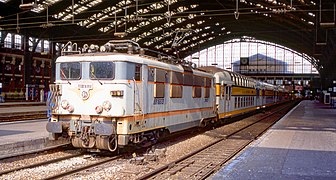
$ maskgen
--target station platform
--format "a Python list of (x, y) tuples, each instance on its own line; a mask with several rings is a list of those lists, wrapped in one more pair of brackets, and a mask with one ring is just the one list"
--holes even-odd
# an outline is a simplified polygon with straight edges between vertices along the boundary
[[(42, 149), (49, 149), (55, 146), (62, 144), (68, 144), (69, 142), (63, 140), (57, 141), (49, 141), (49, 135), (46, 129), (46, 125), (47, 121), (46, 114), (47, 108), (45, 103), (28, 102), (21, 102), (19, 103), (1, 103), (0, 106), (0, 159), (13, 156), (24, 153), (30, 153), (38, 151)], [(24, 118), (20, 115), (28, 116), (35, 113), (44, 113), (44, 118), (35, 119), (31, 119), (23, 121), (1, 122), (1, 118), (8, 119), (12, 117), (17, 117)], [(37, 117), (35, 115), (31, 117)]]
[(291, 179), (336, 179), (336, 109), (331, 109), (329, 105), (324, 105), (316, 101), (304, 100), (257, 140), (250, 145), (241, 153), (228, 163), (213, 176), (209, 178), (213, 180), (226, 179), (254, 179), (258, 180), (265, 179), (282, 179), (286, 180)]
[(47, 104), (44, 102), (32, 102), (26, 101), (24, 102), (10, 102), (0, 103), (0, 108), (11, 107), (15, 107), (30, 106), (44, 106)]
[(5, 122), (23, 120), (37, 119), (46, 118), (47, 116), (47, 107), (45, 102), (8, 102), (4, 103), (0, 103), (0, 122)]

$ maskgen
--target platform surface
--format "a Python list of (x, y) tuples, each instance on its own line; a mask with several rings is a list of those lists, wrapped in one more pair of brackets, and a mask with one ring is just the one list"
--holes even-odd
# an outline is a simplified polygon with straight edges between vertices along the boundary
[(256, 141), (249, 146), (239, 155), (209, 179), (217, 180), (222, 179), (254, 179), (258, 180), (265, 179), (281, 179), (285, 180), (294, 179), (336, 179), (336, 109), (330, 109), (330, 107), (314, 101), (304, 100)]
[[(46, 118), (47, 111), (47, 107), (45, 102), (8, 102), (4, 103), (0, 103), (0, 124), (0, 159), (6, 158), (18, 155), (37, 152), (42, 150), (46, 150), (52, 148), (64, 145), (69, 144), (69, 140), (62, 138), (56, 141), (49, 139), (49, 134), (46, 130), (46, 125), (48, 121)], [(5, 121), (14, 121), (12, 122), (3, 122)], [(40, 118), (37, 121), (36, 118)]]
[(45, 103), (35, 102), (7, 102), (5, 103), (0, 103), (0, 115), (3, 114), (11, 114), (29, 112), (34, 112), (47, 111), (47, 107)]
[(38, 119), (40, 120), (35, 120), (12, 122), (6, 122), (0, 123), (0, 159), (11, 157), (23, 154), (32, 153), (38, 152), (60, 146), (66, 145), (70, 143), (68, 139), (62, 138), (58, 140), (49, 140), (49, 134), (46, 130), (46, 124), (48, 120), (46, 119)]
[(17, 142), (34, 140), (35, 139), (43, 138), (48, 137), (48, 133), (46, 130), (46, 125), (48, 121), (47, 119), (41, 119), (39, 120), (20, 121), (18, 122), (8, 122), (0, 123), (0, 146), (6, 144)]

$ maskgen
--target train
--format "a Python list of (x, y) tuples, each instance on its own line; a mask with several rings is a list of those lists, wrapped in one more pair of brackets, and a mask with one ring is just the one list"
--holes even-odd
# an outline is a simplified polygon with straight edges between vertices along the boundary
[(291, 100), (288, 92), (282, 87), (255, 80), (239, 74), (214, 67), (196, 67), (193, 63), (164, 55), (153, 56), (153, 51), (141, 48), (137, 43), (127, 40), (112, 40), (101, 47), (85, 45), (79, 52), (71, 50), (57, 58), (55, 66), (55, 83), (50, 85), (49, 100), (50, 115), (46, 128), (54, 140), (62, 136), (70, 139), (74, 147), (97, 151), (105, 150), (113, 152), (120, 149), (132, 146), (147, 146), (154, 143), (161, 138), (173, 133), (196, 127), (204, 127), (221, 122), (227, 119)]

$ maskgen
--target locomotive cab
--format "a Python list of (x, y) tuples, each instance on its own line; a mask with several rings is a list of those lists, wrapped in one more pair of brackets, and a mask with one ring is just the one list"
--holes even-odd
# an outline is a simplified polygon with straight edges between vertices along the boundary
[[(132, 116), (136, 113), (141, 110), (140, 100), (135, 95), (141, 82), (141, 65), (132, 62), (128, 62), (123, 56), (113, 55), (112, 58), (107, 55), (102, 56), (78, 55), (59, 57), (56, 62), (56, 85), (52, 85), (51, 89), (55, 106), (52, 109), (52, 116), (47, 125), (47, 130), (55, 135), (59, 135), (66, 131), (72, 142), (75, 147), (105, 149), (112, 151), (116, 149), (118, 143), (117, 128), (123, 122), (118, 122), (118, 117)], [(125, 140), (120, 139), (119, 143), (126, 144)], [(118, 128), (119, 131), (123, 131), (123, 128)]]

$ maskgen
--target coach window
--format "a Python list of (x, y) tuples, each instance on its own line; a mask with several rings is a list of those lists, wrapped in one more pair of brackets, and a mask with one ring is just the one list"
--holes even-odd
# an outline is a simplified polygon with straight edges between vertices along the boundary
[(223, 85), (225, 86), (220, 86), (220, 99), (224, 99), (226, 95), (225, 88), (227, 86)]
[(234, 85), (236, 85), (235, 78), (234, 74), (231, 74), (231, 78), (233, 82)]
[(226, 100), (230, 101), (231, 99), (231, 90), (230, 86), (229, 86), (224, 87), (227, 89), (225, 91), (226, 95), (225, 93), (226, 99)]
[(242, 86), (243, 86), (243, 79), (240, 75), (239, 77), (239, 85)]
[(231, 73), (230, 72), (231, 79), (234, 83), (235, 82), (235, 78), (233, 74)]
[(80, 63), (78, 62), (72, 62), (68, 63), (61, 63), (60, 66), (60, 76), (62, 80), (67, 79), (80, 79), (81, 71)]
[(235, 97), (236, 101), (236, 108), (239, 108), (240, 102), (240, 98), (239, 97)]
[(237, 108), (237, 97), (234, 97), (234, 108)]
[(239, 86), (239, 81), (237, 76), (235, 74), (234, 77), (234, 81), (236, 86)]

